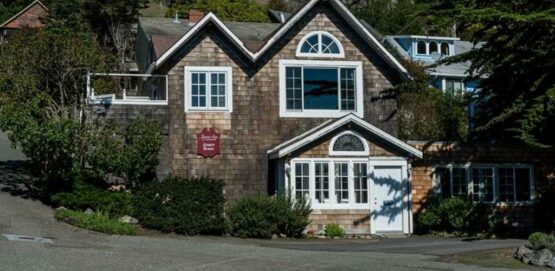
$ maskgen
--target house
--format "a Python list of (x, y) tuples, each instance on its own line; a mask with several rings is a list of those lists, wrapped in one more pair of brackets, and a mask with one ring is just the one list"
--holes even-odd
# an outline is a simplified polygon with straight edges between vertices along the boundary
[(34, 1), (12, 17), (6, 21), (0, 24), (0, 42), (2, 42), (9, 38), (9, 36), (19, 29), (27, 27), (30, 28), (40, 28), (44, 27), (44, 23), (41, 20), (41, 18), (47, 15), (48, 9), (40, 0), (36, 0)]
[(386, 36), (384, 40), (386, 44), (390, 45), (393, 50), (405, 59), (421, 62), (424, 66), (432, 66), (426, 69), (433, 78), (432, 86), (443, 91), (449, 91), (457, 93), (474, 93), (478, 88), (478, 81), (468, 79), (469, 75), (468, 73), (471, 63), (467, 62), (459, 63), (444, 64), (433, 66), (437, 61), (443, 60), (449, 57), (465, 53), (473, 49), (475, 44), (467, 41), (463, 41), (458, 38), (434, 36), (404, 35), (398, 35), (396, 36)]
[[(154, 77), (165, 82), (154, 84), (137, 84), (135, 95), (99, 94), (94, 78), (107, 75), (90, 73), (87, 92), (93, 113), (101, 117), (124, 122), (139, 117), (153, 119), (163, 124), (164, 139), (160, 155), (159, 175), (196, 176), (209, 176), (226, 180), (225, 195), (229, 199), (262, 193), (287, 193), (310, 200), (312, 208), (310, 231), (320, 232), (330, 223), (339, 224), (351, 234), (399, 233), (410, 234), (413, 230), (413, 213), (418, 213), (428, 196), (438, 190), (439, 168), (445, 167), (452, 171), (453, 162), (463, 163), (446, 156), (423, 157), (423, 153), (432, 154), (425, 144), (403, 142), (397, 138), (396, 102), (386, 95), (391, 88), (410, 79), (405, 68), (385, 49), (366, 24), (360, 21), (338, 0), (312, 0), (281, 23), (250, 23), (224, 22), (212, 13), (205, 14), (192, 10), (187, 20), (176, 18), (140, 18), (137, 37), (137, 61), (140, 74), (131, 75), (146, 83)], [(504, 168), (497, 166), (481, 171), (484, 166), (468, 167), (465, 182), (469, 190), (478, 193), (477, 201), (488, 201), (493, 189), (510, 182), (526, 185), (522, 178), (528, 177), (529, 191), (533, 191), (535, 177), (534, 164), (526, 164), (528, 175), (519, 169), (518, 156), (504, 161), (506, 166), (514, 164), (511, 180)], [(529, 193), (526, 202), (533, 201), (533, 193)], [(451, 176), (448, 183), (454, 188)], [(515, 202), (524, 202), (520, 196)]]

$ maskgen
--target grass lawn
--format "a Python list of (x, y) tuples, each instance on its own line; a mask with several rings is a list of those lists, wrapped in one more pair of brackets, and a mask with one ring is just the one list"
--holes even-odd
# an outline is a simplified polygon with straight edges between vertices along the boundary
[(123, 223), (118, 221), (114, 219), (109, 218), (108, 215), (101, 213), (86, 214), (82, 212), (78, 211), (64, 210), (57, 210), (54, 215), (57, 220), (82, 228), (94, 231), (101, 232), (109, 234), (122, 235), (137, 235), (137, 230), (135, 226)]
[(515, 269), (542, 270), (554, 270), (548, 268), (538, 267), (530, 265), (527, 265), (513, 258), (513, 256), (516, 249), (510, 248), (512, 249), (500, 249), (476, 252), (472, 252), (440, 257), (440, 261), (455, 263), (460, 263), (470, 265), (474, 265), (484, 267), (504, 268)]

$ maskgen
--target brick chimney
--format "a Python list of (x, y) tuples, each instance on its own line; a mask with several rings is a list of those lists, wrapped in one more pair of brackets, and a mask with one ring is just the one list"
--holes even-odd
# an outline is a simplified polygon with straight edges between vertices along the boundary
[(189, 23), (190, 25), (194, 25), (200, 21), (204, 16), (206, 14), (202, 11), (197, 9), (190, 9), (189, 12), (188, 17)]

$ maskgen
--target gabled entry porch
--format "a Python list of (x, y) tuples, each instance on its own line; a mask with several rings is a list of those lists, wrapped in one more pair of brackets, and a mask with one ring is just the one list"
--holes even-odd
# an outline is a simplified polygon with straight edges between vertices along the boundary
[(410, 179), (409, 168), (411, 158), (422, 158), (422, 153), (354, 115), (348, 115), (343, 118), (327, 122), (269, 151), (269, 157), (274, 169), (272, 173), (278, 191), (286, 191), (296, 198), (303, 197), (310, 201), (313, 211), (311, 218), (313, 222), (308, 229), (318, 233), (331, 223), (340, 224), (349, 234), (402, 233), (412, 233), (412, 215), (410, 211)]

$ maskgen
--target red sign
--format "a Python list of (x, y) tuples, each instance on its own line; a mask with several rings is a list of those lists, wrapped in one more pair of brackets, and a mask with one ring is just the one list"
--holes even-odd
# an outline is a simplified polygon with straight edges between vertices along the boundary
[(201, 132), (197, 134), (197, 154), (202, 156), (206, 158), (210, 158), (214, 157), (220, 153), (220, 135), (212, 128), (204, 128)]

